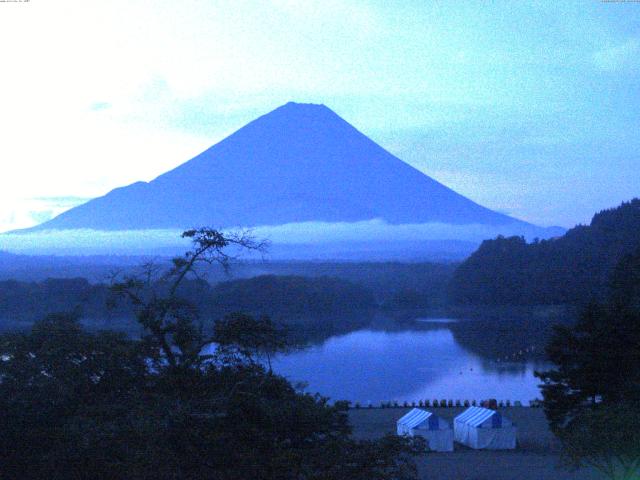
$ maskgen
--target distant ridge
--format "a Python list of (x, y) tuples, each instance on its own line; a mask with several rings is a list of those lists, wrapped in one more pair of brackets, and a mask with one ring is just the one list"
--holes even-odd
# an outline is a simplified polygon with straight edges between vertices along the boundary
[(66, 229), (128, 230), (182, 228), (205, 225), (219, 227), (274, 225), (309, 221), (346, 222), (381, 219), (391, 224), (414, 224), (435, 222), (455, 225), (474, 224), (500, 226), (511, 225), (529, 229), (532, 225), (485, 208), (457, 193), (405, 163), (379, 146), (324, 105), (290, 103), (256, 119), (194, 158), (148, 183), (139, 182), (113, 190), (106, 195), (71, 209), (46, 222), (27, 230)]

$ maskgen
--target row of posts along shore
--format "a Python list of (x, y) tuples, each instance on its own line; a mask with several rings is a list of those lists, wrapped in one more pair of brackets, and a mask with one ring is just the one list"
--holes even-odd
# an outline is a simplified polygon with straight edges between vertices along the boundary
[(527, 406), (520, 401), (501, 400), (499, 401), (492, 399), (479, 401), (473, 400), (432, 399), (434, 400), (422, 400), (409, 402), (407, 401), (402, 402), (396, 401), (383, 401), (378, 404), (374, 404), (370, 402), (366, 404), (359, 402), (350, 402), (350, 408), (355, 409), (380, 408), (378, 409), (397, 408), (467, 408), (471, 406), (478, 406), (493, 409), (501, 408), (520, 407), (540, 408), (542, 404), (541, 400), (537, 399), (530, 400)]

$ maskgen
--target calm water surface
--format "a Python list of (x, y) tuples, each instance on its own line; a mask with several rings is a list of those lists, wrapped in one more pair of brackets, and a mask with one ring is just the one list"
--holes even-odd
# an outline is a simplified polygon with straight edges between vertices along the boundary
[[(370, 402), (376, 404), (382, 401), (396, 400), (400, 402), (439, 399), (479, 399), (494, 398), (501, 400), (520, 401), (527, 405), (529, 400), (542, 397), (538, 388), (539, 380), (532, 375), (534, 370), (544, 368), (543, 364), (527, 362), (499, 362), (482, 358), (459, 345), (443, 321), (439, 319), (442, 326), (427, 330), (383, 331), (364, 329), (332, 337), (320, 344), (276, 359), (273, 369), (293, 382), (303, 381), (308, 383), (306, 390), (313, 393), (317, 392), (334, 400), (345, 399), (366, 405)], [(490, 337), (486, 341), (496, 341)]]

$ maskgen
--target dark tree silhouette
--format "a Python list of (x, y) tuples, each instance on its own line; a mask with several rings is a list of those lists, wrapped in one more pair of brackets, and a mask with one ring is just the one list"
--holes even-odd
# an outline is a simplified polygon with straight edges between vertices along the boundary
[[(416, 477), (416, 470), (411, 456), (425, 450), (424, 442), (391, 436), (375, 441), (357, 441), (350, 437), (346, 402), (331, 403), (321, 396), (301, 393), (284, 378), (265, 369), (260, 362), (251, 360), (254, 354), (281, 348), (277, 332), (269, 321), (244, 316), (228, 318), (209, 336), (199, 322), (198, 312), (180, 296), (180, 285), (197, 272), (199, 262), (229, 262), (231, 258), (225, 249), (230, 245), (258, 249), (262, 245), (244, 237), (230, 239), (213, 230), (203, 229), (184, 233), (194, 241), (194, 251), (176, 260), (166, 273), (150, 265), (143, 269), (145, 276), (127, 278), (113, 284), (115, 293), (131, 302), (138, 320), (148, 334), (140, 341), (110, 332), (91, 334), (82, 330), (75, 315), (53, 315), (36, 324), (30, 332), (0, 335), (0, 460), (2, 479), (87, 479), (91, 478), (175, 480), (179, 479), (256, 480), (381, 480)], [(226, 355), (202, 355), (202, 346), (214, 339), (236, 350), (250, 361), (239, 361)]]
[(612, 277), (611, 297), (606, 305), (591, 305), (584, 310), (574, 327), (558, 327), (547, 349), (548, 356), (556, 369), (535, 374), (545, 382), (542, 386), (545, 412), (552, 430), (562, 442), (566, 455), (575, 465), (588, 464), (598, 469), (610, 478), (631, 479), (640, 472), (640, 414), (637, 409), (640, 402), (640, 313), (634, 293), (640, 286), (637, 268), (640, 264), (640, 250), (634, 255), (624, 257)]
[[(219, 264), (228, 269), (231, 261), (244, 251), (264, 252), (267, 245), (265, 241), (258, 241), (247, 232), (225, 234), (209, 227), (185, 231), (181, 237), (191, 239), (193, 249), (181, 257), (175, 257), (172, 261), (172, 267), (163, 272), (160, 266), (152, 264), (145, 265), (141, 274), (113, 281), (112, 290), (116, 297), (123, 297), (133, 306), (136, 319), (148, 334), (147, 340), (157, 347), (161, 356), (155, 359), (167, 363), (170, 368), (191, 368), (200, 366), (207, 358), (201, 354), (203, 348), (214, 340), (210, 337), (204, 334), (202, 323), (193, 304), (185, 300), (180, 294), (179, 290), (184, 281), (191, 277), (198, 277), (200, 264)], [(229, 253), (230, 248), (236, 250)]]
[(237, 312), (227, 315), (222, 319), (217, 321), (214, 326), (213, 340), (217, 346), (217, 350), (223, 355), (237, 361), (253, 363), (266, 360), (269, 373), (272, 373), (272, 358), (276, 353), (288, 351), (294, 345), (287, 339), (287, 331), (275, 325), (268, 316), (261, 316), (257, 319), (250, 315)]

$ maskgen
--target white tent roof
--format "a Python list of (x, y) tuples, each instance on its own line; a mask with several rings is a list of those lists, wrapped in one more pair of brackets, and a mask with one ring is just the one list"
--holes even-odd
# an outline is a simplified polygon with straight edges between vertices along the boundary
[[(455, 422), (463, 423), (474, 427), (478, 427), (485, 423), (488, 420), (497, 415), (500, 420), (498, 425), (502, 426), (504, 424), (509, 425), (512, 423), (509, 421), (494, 410), (478, 407), (470, 407), (455, 418)], [(506, 419), (506, 422), (502, 421)]]
[(399, 419), (397, 423), (405, 425), (409, 428), (415, 428), (429, 418), (433, 414), (430, 412), (418, 408), (414, 408)]
[(402, 425), (409, 429), (419, 428), (422, 425), (427, 424), (429, 430), (438, 430), (444, 428), (450, 428), (446, 422), (441, 422), (439, 417), (431, 412), (416, 408), (414, 408), (397, 421), (397, 425)]

